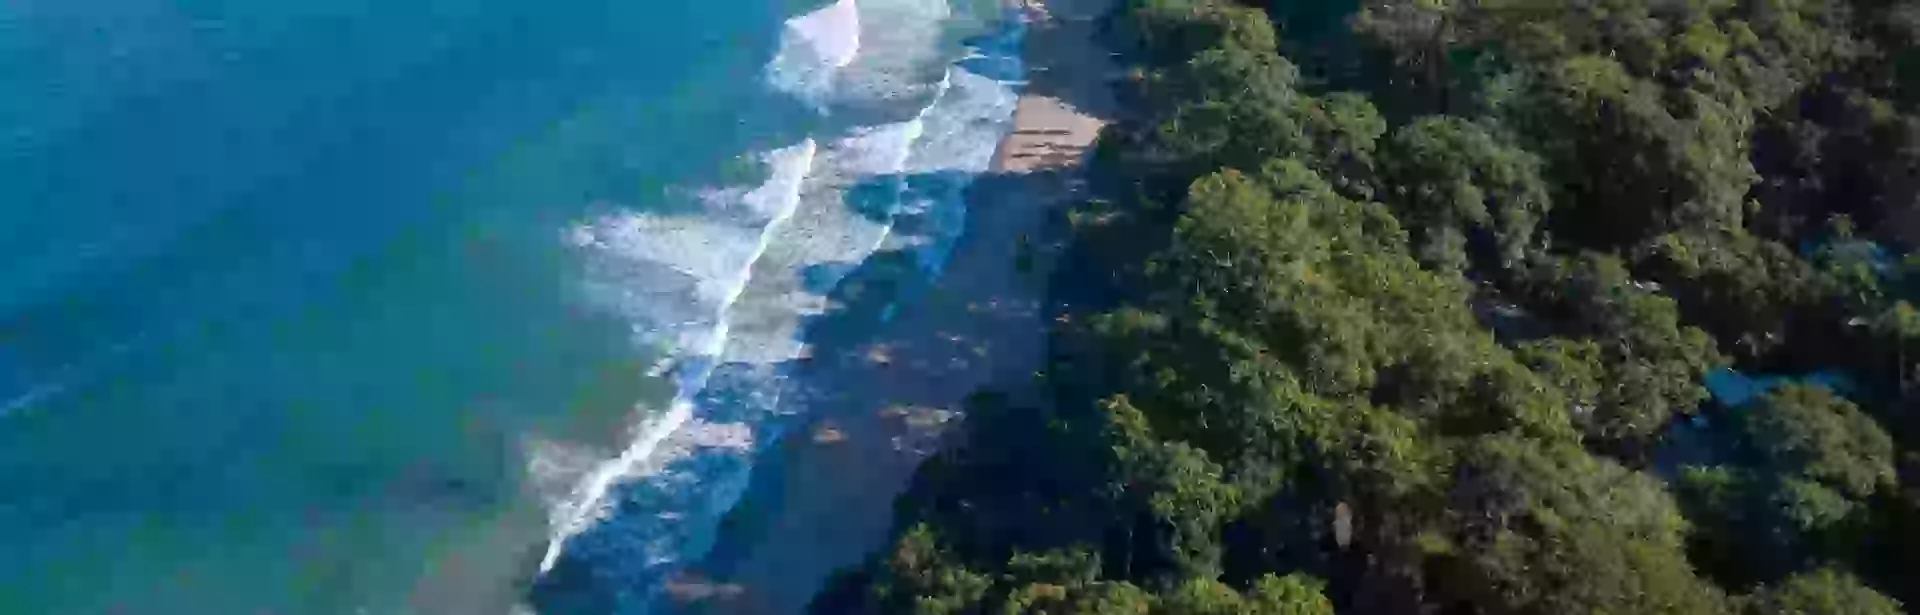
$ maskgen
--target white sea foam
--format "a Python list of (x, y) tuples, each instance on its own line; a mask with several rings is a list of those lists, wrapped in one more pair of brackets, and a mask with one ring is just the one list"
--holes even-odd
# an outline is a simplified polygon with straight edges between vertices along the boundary
[(917, 148), (926, 141), (927, 117), (943, 98), (948, 85), (944, 79), (933, 85), (935, 100), (906, 121), (856, 128), (823, 147), (793, 219), (774, 240), (736, 315), (736, 342), (728, 346), (725, 361), (762, 364), (788, 360), (802, 353), (800, 326), (808, 318), (831, 309), (823, 290), (833, 287), (885, 243), (892, 231), (893, 216), (901, 210), (907, 197), (909, 162)]
[[(743, 490), (765, 421), (804, 409), (806, 395), (791, 395), (784, 365), (800, 354), (801, 322), (828, 309), (824, 293), (884, 245), (944, 253), (965, 217), (958, 193), (970, 176), (986, 169), (1013, 107), (1010, 87), (954, 66), (965, 52), (942, 47), (950, 10), (945, 0), (844, 0), (788, 22), (779, 53), (766, 69), (769, 86), (815, 103), (826, 114), (851, 111), (852, 121), (870, 123), (767, 155), (772, 177), (753, 190), (707, 190), (705, 211), (679, 216), (617, 211), (575, 226), (566, 233), (568, 242), (591, 255), (585, 288), (598, 304), (632, 321), (637, 340), (670, 355), (678, 392), (668, 407), (644, 420), (621, 455), (582, 471), (569, 455), (549, 451), (544, 471), (579, 476), (556, 505), (553, 537), (541, 568), (553, 567), (568, 539), (591, 527), (609, 512), (608, 492), (621, 485), (622, 501), (640, 501), (647, 512), (608, 527), (624, 549), (637, 549), (641, 557), (619, 561), (621, 578), (641, 578), (711, 546), (711, 519), (731, 506)], [(950, 187), (918, 194), (907, 185), (910, 175), (951, 173)], [(928, 217), (932, 225), (904, 238), (892, 234), (894, 218), (903, 212)]]
[(724, 335), (719, 329), (726, 309), (745, 286), (753, 263), (765, 251), (767, 239), (793, 213), (817, 148), (813, 140), (769, 153), (762, 159), (770, 171), (768, 179), (758, 187), (730, 198), (710, 194), (706, 210), (693, 214), (660, 214), (617, 209), (567, 230), (565, 241), (588, 254), (588, 272), (581, 283), (590, 300), (629, 319), (640, 342), (674, 357), (699, 356), (698, 350), (719, 344)]
[(915, 120), (857, 129), (823, 147), (793, 218), (774, 239), (736, 312), (734, 338), (724, 357), (726, 362), (769, 364), (795, 358), (801, 351), (799, 328), (805, 318), (828, 310), (822, 290), (834, 286), (850, 269), (870, 255), (888, 233), (890, 220), (871, 209), (865, 212), (849, 205), (851, 191), (865, 191), (865, 198), (882, 200), (872, 208), (881, 211), (892, 210), (900, 195), (900, 177), (911, 148), (921, 133), (922, 122)]
[(892, 238), (894, 248), (914, 247), (920, 264), (931, 274), (942, 269), (949, 253), (965, 227), (966, 201), (964, 193), (976, 177), (989, 170), (1000, 139), (1011, 126), (1011, 117), (1019, 95), (1008, 85), (955, 66), (950, 68), (940, 97), (923, 113), (924, 135), (916, 144), (903, 169), (911, 176), (926, 178), (902, 199), (900, 211), (925, 217), (918, 236)]
[(726, 313), (746, 288), (754, 264), (798, 205), (800, 188), (817, 150), (815, 142), (811, 140), (770, 153), (764, 158), (771, 172), (768, 180), (739, 199), (746, 210), (767, 214), (764, 224), (739, 226), (714, 222), (712, 218), (634, 214), (615, 216), (573, 229), (568, 236), (575, 246), (595, 251), (595, 255), (625, 271), (671, 271), (691, 278), (694, 292), (686, 293), (682, 284), (683, 301), (661, 301), (653, 285), (669, 280), (627, 279), (589, 284), (590, 289), (611, 294), (614, 306), (635, 319), (636, 333), (667, 354), (708, 360), (691, 362), (677, 376), (679, 392), (666, 411), (637, 428), (635, 440), (616, 458), (590, 470), (556, 507), (554, 531), (541, 565), (543, 573), (555, 563), (566, 540), (590, 526), (605, 513), (605, 493), (619, 480), (636, 472), (665, 438), (690, 418), (694, 395), (702, 388), (727, 340)]
[(924, 137), (916, 146), (906, 166), (908, 172), (917, 173), (944, 171), (984, 172), (988, 170), (998, 143), (1010, 126), (1017, 95), (1008, 85), (958, 67), (949, 69), (941, 97), (923, 115), (925, 126)]
[[(521, 445), (528, 460), (527, 473), (533, 491), (539, 495), (543, 502), (561, 504), (568, 502), (574, 491), (606, 458), (605, 452), (563, 441), (529, 436)], [(547, 508), (549, 525), (556, 528), (563, 526), (569, 521), (563, 517), (574, 507), (556, 504)]]
[(861, 47), (861, 12), (856, 0), (840, 0), (829, 6), (786, 22), (776, 56), (766, 67), (767, 82), (774, 88), (816, 103), (822, 100), (833, 86), (835, 74), (855, 59)]
[(822, 60), (835, 67), (843, 67), (852, 62), (860, 48), (860, 8), (854, 0), (839, 0), (832, 5), (790, 21), (787, 25), (795, 35), (807, 42)]
[(861, 54), (841, 69), (831, 99), (834, 104), (867, 106), (898, 101), (923, 106), (930, 87), (938, 81), (952, 51), (943, 47), (952, 12), (947, 0), (870, 0), (861, 4), (861, 35), (864, 48), (874, 52)]

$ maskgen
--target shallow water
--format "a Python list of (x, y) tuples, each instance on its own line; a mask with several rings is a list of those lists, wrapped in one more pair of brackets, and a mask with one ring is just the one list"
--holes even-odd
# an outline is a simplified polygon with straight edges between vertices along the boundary
[(559, 612), (641, 612), (658, 576), (703, 550), (755, 457), (804, 406), (780, 367), (801, 352), (795, 340), (838, 279), (880, 245), (916, 245), (931, 273), (957, 225), (896, 232), (889, 221), (902, 212), (963, 216), (956, 190), (910, 190), (904, 176), (980, 173), (1011, 107), (1011, 86), (958, 68), (970, 36), (1002, 28), (997, 8), (936, 0), (849, 0), (832, 8), (767, 0), (668, 3), (311, 0), (28, 0), (0, 5), (0, 401), (0, 613), (498, 613), (526, 600), (541, 568), (570, 572), (537, 602)]

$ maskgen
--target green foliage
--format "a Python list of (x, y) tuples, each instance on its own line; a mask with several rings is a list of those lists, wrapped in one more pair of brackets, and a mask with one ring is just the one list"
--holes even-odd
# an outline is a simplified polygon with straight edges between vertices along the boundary
[(1746, 612), (1752, 615), (1899, 615), (1903, 613), (1900, 603), (1889, 598), (1863, 584), (1851, 574), (1830, 569), (1823, 569), (1809, 573), (1796, 575), (1777, 585), (1764, 588), (1749, 598)]
[(1796, 238), (1817, 239), (1834, 217), (1846, 216), (1852, 235), (1911, 244), (1915, 221), (1911, 205), (1920, 190), (1920, 119), (1900, 111), (1884, 92), (1839, 80), (1802, 93), (1795, 101), (1763, 119), (1755, 133), (1755, 166), (1774, 180), (1757, 186), (1756, 194), (1762, 201), (1763, 231)]
[(1606, 353), (1602, 346), (1590, 340), (1574, 340), (1557, 337), (1523, 343), (1517, 349), (1518, 357), (1535, 372), (1562, 391), (1569, 405), (1568, 412), (1584, 432), (1598, 436), (1605, 434), (1607, 417), (1619, 413), (1617, 408), (1602, 409), (1603, 404), (1617, 406), (1619, 401), (1609, 388), (1609, 367), (1606, 362)]
[(1746, 195), (1757, 178), (1745, 153), (1752, 114), (1739, 103), (1728, 103), (1692, 90), (1671, 94), (1657, 83), (1633, 75), (1615, 56), (1577, 55), (1527, 73), (1523, 93), (1501, 111), (1528, 136), (1548, 162), (1550, 173), (1560, 181), (1554, 198), (1559, 216), (1555, 233), (1583, 244), (1607, 248), (1631, 245), (1640, 238), (1677, 230), (1728, 232), (1742, 228), (1747, 206)]
[(1216, 581), (1200, 580), (1189, 581), (1171, 592), (1157, 613), (1168, 615), (1333, 615), (1334, 611), (1331, 604), (1322, 593), (1324, 584), (1316, 580), (1298, 575), (1279, 577), (1268, 575), (1257, 581), (1251, 591), (1244, 594)]
[(1317, 97), (1298, 92), (1299, 70), (1276, 52), (1275, 33), (1263, 12), (1220, 0), (1131, 0), (1118, 15), (1119, 38), (1145, 49), (1140, 82), (1144, 131), (1134, 136), (1140, 145), (1130, 155), (1142, 172), (1175, 175), (1180, 183), (1222, 167), (1253, 171), (1275, 158), (1296, 157), (1321, 173), (1344, 193), (1363, 196), (1371, 193), (1375, 143), (1387, 130), (1386, 122), (1365, 97), (1344, 93)]
[(1151, 89), (1176, 100), (1167, 102), (1164, 118), (1158, 122), (1151, 141), (1155, 159), (1177, 168), (1198, 171), (1225, 168), (1256, 170), (1271, 160), (1292, 157), (1307, 163), (1350, 194), (1368, 194), (1376, 140), (1386, 132), (1385, 121), (1365, 98), (1347, 94), (1313, 97), (1295, 91), (1299, 71), (1289, 62), (1274, 54), (1233, 45), (1202, 51), (1185, 64), (1165, 70), (1152, 84)]
[(1706, 397), (1701, 376), (1724, 361), (1711, 339), (1702, 330), (1682, 324), (1676, 302), (1658, 292), (1652, 284), (1636, 281), (1618, 259), (1589, 253), (1579, 258), (1561, 260), (1534, 273), (1534, 301), (1561, 317), (1570, 338), (1589, 340), (1586, 344), (1552, 341), (1534, 345), (1533, 364), (1561, 382), (1585, 408), (1574, 417), (1585, 433), (1598, 442), (1637, 448), (1677, 415), (1691, 414)]
[[(1910, 383), (1920, 375), (1920, 265), (1890, 265), (1887, 255), (1920, 243), (1920, 89), (1920, 11), (1904, 0), (1385, 0), (1355, 7), (1353, 41), (1319, 32), (1281, 42), (1271, 21), (1324, 8), (1213, 0), (1123, 0), (1106, 25), (1131, 70), (1121, 93), (1129, 109), (1101, 138), (1093, 203), (1069, 216), (1073, 241), (1053, 287), (1062, 304), (1045, 394), (1029, 408), (977, 398), (961, 440), (927, 462), (900, 507), (895, 545), (848, 579), (865, 590), (820, 613), (1195, 614), (1461, 613), (1535, 615), (1899, 613), (1899, 606), (1841, 568), (1906, 599), (1916, 537), (1910, 477), (1895, 470), (1920, 439)], [(1863, 384), (1846, 399), (1820, 387), (1789, 383), (1740, 408), (1717, 408), (1702, 378), (1732, 363), (1747, 373), (1786, 374), (1841, 368)], [(1306, 78), (1279, 50), (1312, 53)], [(1329, 82), (1373, 93), (1327, 92)]]
[(1842, 3), (1813, 0), (1769, 0), (1754, 2), (1699, 0), (1660, 2), (1653, 0), (1588, 0), (1560, 3), (1506, 0), (1453, 5), (1450, 17), (1461, 37), (1471, 43), (1495, 45), (1519, 64), (1540, 65), (1579, 55), (1608, 54), (1637, 76), (1691, 86), (1719, 82), (1768, 108), (1815, 78), (1860, 54), (1859, 44), (1848, 32), (1851, 14)]
[(1842, 217), (1833, 221), (1832, 238), (1816, 253), (1814, 263), (1818, 270), (1822, 294), (1837, 305), (1839, 313), (1851, 316), (1863, 316), (1875, 313), (1891, 298), (1896, 289), (1890, 288), (1877, 263), (1873, 243), (1852, 237), (1851, 219)]
[(1671, 288), (1686, 319), (1712, 333), (1721, 348), (1733, 350), (1740, 358), (1759, 359), (1785, 344), (1790, 321), (1796, 311), (1805, 309), (1818, 292), (1814, 269), (1781, 244), (1743, 233), (1674, 233), (1657, 237), (1645, 251), (1644, 265), (1654, 279)]
[(1751, 410), (1736, 414), (1737, 424), (1748, 445), (1758, 454), (1761, 463), (1776, 474), (1801, 478), (1833, 489), (1851, 498), (1864, 498), (1891, 486), (1894, 480), (1894, 447), (1891, 439), (1875, 420), (1844, 399), (1819, 386), (1791, 383), (1770, 392)]
[(1175, 244), (1162, 256), (1157, 269), (1164, 279), (1178, 280), (1186, 307), (1202, 322), (1230, 323), (1251, 343), (1265, 346), (1254, 353), (1284, 365), (1308, 392), (1320, 395), (1365, 395), (1389, 402), (1415, 416), (1487, 432), (1513, 428), (1549, 435), (1566, 432), (1557, 397), (1541, 389), (1517, 362), (1476, 324), (1466, 307), (1465, 288), (1455, 279), (1425, 271), (1407, 254), (1403, 233), (1380, 205), (1348, 201), (1298, 162), (1282, 161), (1267, 167), (1259, 181), (1231, 171), (1198, 180), (1188, 199), (1188, 212), (1177, 225)]
[(1391, 141), (1383, 173), (1394, 192), (1386, 197), (1394, 206), (1396, 217), (1416, 229), (1416, 252), (1427, 265), (1458, 271), (1468, 268), (1467, 237), (1473, 234), (1491, 235), (1496, 249), (1489, 259), (1496, 269), (1514, 269), (1543, 248), (1537, 230), (1551, 207), (1547, 186), (1540, 176), (1540, 161), (1530, 153), (1498, 137), (1480, 125), (1453, 117), (1424, 117), (1396, 131)]
[(1484, 439), (1466, 452), (1450, 496), (1455, 557), (1440, 569), (1448, 580), (1435, 590), (1505, 613), (1725, 613), (1729, 609), (1718, 589), (1696, 577), (1685, 556), (1683, 541), (1686, 524), (1671, 497), (1651, 478), (1570, 447), (1547, 445), (1509, 437)]
[(1062, 612), (1078, 615), (1148, 615), (1153, 609), (1154, 599), (1152, 595), (1128, 582), (1099, 584), (1077, 593), (1074, 598), (1072, 607)]
[(1082, 550), (1056, 550), (1039, 554), (1017, 553), (1007, 562), (1007, 572), (1017, 578), (1043, 583), (1066, 586), (1080, 586), (1096, 583), (1100, 570), (1100, 562), (1097, 554)]
[(1199, 95), (1190, 102), (1171, 103), (1167, 118), (1157, 126), (1155, 141), (1163, 159), (1185, 161), (1195, 169), (1226, 167), (1253, 168), (1271, 158), (1307, 150), (1312, 145), (1299, 110), (1312, 104), (1293, 89), (1299, 75), (1293, 65), (1277, 55), (1236, 47), (1204, 50), (1184, 65), (1171, 70), (1155, 85), (1162, 90)]
[(1175, 65), (1206, 50), (1228, 46), (1272, 54), (1277, 51), (1277, 38), (1270, 23), (1261, 12), (1223, 0), (1129, 0), (1116, 14), (1116, 28), (1122, 48), (1136, 50), (1144, 62)]
[(1451, 103), (1451, 80), (1463, 68), (1456, 65), (1449, 47), (1459, 42), (1460, 34), (1457, 24), (1457, 13), (1444, 3), (1431, 0), (1400, 0), (1387, 2), (1367, 3), (1352, 19), (1355, 31), (1391, 56), (1394, 78), (1388, 80), (1391, 87), (1404, 84), (1411, 86), (1393, 90), (1408, 90), (1431, 110), (1445, 111)]
[(1861, 516), (1875, 495), (1892, 487), (1894, 444), (1876, 422), (1847, 401), (1818, 386), (1791, 383), (1767, 393), (1760, 401), (1732, 415), (1734, 448), (1742, 453), (1740, 465), (1688, 469), (1682, 476), (1679, 490), (1692, 518), (1701, 524), (1702, 554), (1719, 574), (1738, 581), (1775, 578), (1825, 556), (1844, 555), (1855, 550), (1866, 521)]
[(1217, 577), (1222, 553), (1217, 534), (1225, 521), (1238, 513), (1241, 502), (1239, 491), (1225, 482), (1224, 468), (1208, 459), (1206, 453), (1181, 442), (1162, 441), (1154, 437), (1143, 413), (1122, 397), (1106, 403), (1109, 414), (1109, 437), (1116, 462), (1112, 473), (1118, 506), (1141, 517), (1135, 544), (1145, 544), (1151, 551), (1127, 554), (1130, 561), (1138, 558), (1150, 564), (1164, 562), (1170, 578)]
[(1879, 315), (1872, 324), (1877, 334), (1904, 342), (1920, 340), (1920, 310), (1916, 310), (1908, 301), (1898, 301)]
[(876, 598), (892, 612), (911, 613), (915, 615), (954, 615), (975, 611), (992, 584), (991, 578), (960, 566), (946, 549), (940, 545), (934, 529), (918, 524), (902, 536), (887, 559), (887, 569), (891, 583), (875, 587)]

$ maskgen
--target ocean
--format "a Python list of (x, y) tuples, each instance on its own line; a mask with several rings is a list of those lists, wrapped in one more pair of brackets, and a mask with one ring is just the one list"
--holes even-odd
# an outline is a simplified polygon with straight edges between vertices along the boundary
[(1007, 130), (1020, 78), (1020, 20), (997, 0), (549, 0), (17, 0), (0, 5), (0, 614), (566, 614), (659, 612), (662, 581), (704, 555), (759, 459), (807, 410), (807, 382), (795, 376), (810, 325), (860, 326), (892, 312), (837, 313), (834, 288), (875, 254), (908, 255), (904, 276), (937, 277), (966, 217), (965, 191)]

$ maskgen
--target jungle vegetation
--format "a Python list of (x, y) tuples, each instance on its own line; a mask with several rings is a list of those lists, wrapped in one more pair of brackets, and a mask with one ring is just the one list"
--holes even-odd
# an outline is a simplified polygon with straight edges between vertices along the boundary
[[(1277, 1), (1265, 6), (1221, 0), (1124, 0), (1103, 28), (1132, 68), (1123, 92), (1129, 115), (1108, 129), (1090, 163), (1099, 196), (1073, 211), (1053, 291), (1061, 307), (1042, 404), (982, 392), (949, 447), (924, 465), (898, 508), (895, 542), (815, 600), (817, 613), (1167, 615), (1483, 614), (1490, 615), (1893, 615), (1920, 602), (1920, 263), (1920, 5), (1913, 0), (1371, 0), (1364, 6)], [(1716, 381), (1749, 385), (1741, 395), (1715, 388)]]

